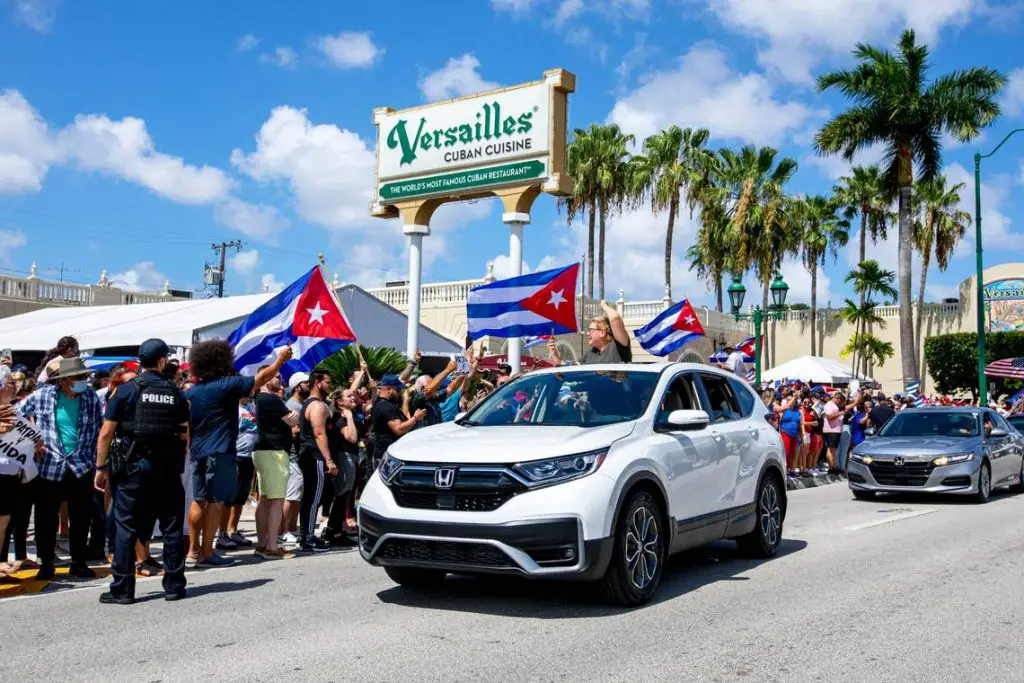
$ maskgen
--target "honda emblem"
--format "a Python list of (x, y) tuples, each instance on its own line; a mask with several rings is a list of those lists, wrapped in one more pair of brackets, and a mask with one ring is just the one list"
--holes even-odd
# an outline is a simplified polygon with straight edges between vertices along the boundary
[(455, 479), (455, 469), (449, 468), (439, 468), (435, 470), (434, 480), (435, 487), (441, 489), (450, 489), (454, 485)]
[(894, 465), (899, 466), (903, 466), (905, 463), (905, 458), (901, 456), (898, 456), (894, 458)]

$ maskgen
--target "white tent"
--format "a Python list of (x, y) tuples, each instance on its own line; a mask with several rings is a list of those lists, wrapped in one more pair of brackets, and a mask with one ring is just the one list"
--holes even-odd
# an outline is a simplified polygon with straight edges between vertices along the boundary
[[(53, 347), (59, 338), (68, 335), (74, 336), (83, 351), (92, 352), (99, 349), (137, 346), (150, 337), (162, 338), (170, 347), (188, 348), (197, 340), (227, 337), (245, 318), (274, 294), (253, 295), (129, 305), (47, 308), (3, 319), (0, 323), (0, 347), (25, 352), (43, 352)], [(350, 285), (337, 290), (338, 297), (360, 343), (366, 346), (387, 346), (404, 349), (407, 316), (357, 287)], [(421, 325), (420, 348), (429, 355), (460, 353), (462, 346)]]
[(855, 377), (851, 368), (831, 359), (827, 358), (804, 355), (763, 372), (761, 378), (763, 382), (772, 382), (782, 380), (799, 380), (809, 383), (837, 384), (842, 385), (848, 384), (852, 379), (857, 379), (863, 382), (874, 382), (871, 378), (861, 376)]

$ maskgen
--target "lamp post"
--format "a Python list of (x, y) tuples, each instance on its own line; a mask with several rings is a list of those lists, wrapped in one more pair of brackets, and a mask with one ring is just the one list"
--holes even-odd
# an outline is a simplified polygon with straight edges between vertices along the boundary
[(974, 157), (975, 183), (975, 220), (976, 242), (976, 288), (977, 354), (977, 367), (979, 387), (979, 405), (987, 405), (987, 379), (985, 374), (986, 356), (986, 342), (983, 271), (982, 217), (981, 216), (981, 181), (980, 176), (981, 160), (992, 156), (1015, 134), (1024, 131), (1023, 127), (1009, 132), (998, 145), (988, 154), (975, 153)]
[(761, 381), (761, 342), (762, 336), (761, 329), (765, 316), (776, 320), (781, 319), (789, 287), (783, 279), (781, 273), (777, 272), (769, 288), (772, 296), (773, 304), (768, 311), (762, 311), (761, 306), (756, 306), (751, 314), (744, 314), (740, 312), (746, 292), (746, 288), (742, 283), (740, 276), (734, 275), (733, 280), (727, 290), (733, 315), (736, 321), (749, 320), (753, 322), (754, 326), (755, 354), (755, 384), (759, 385)]

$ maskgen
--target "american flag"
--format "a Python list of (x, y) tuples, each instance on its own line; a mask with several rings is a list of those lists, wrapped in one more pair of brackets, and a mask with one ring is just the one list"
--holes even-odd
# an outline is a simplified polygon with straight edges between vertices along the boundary
[(991, 376), (1016, 379), (1024, 379), (1024, 357), (1004, 359), (990, 363), (986, 367), (985, 374)]

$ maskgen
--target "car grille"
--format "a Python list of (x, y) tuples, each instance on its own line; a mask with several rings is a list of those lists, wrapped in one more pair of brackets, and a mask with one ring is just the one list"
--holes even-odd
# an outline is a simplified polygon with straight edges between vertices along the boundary
[(497, 548), (488, 544), (393, 538), (385, 541), (375, 556), (382, 560), (488, 567), (496, 568), (516, 566), (510, 558)]
[[(390, 487), (395, 500), (400, 507), (423, 509), (436, 509), (473, 512), (485, 512), (497, 509), (513, 497), (527, 490), (526, 486), (513, 477), (508, 469), (500, 466), (487, 467), (430, 465), (402, 468), (391, 483)], [(455, 469), (454, 479), (450, 488), (437, 488), (433, 482), (436, 469)]]
[(878, 484), (884, 486), (924, 486), (934, 468), (931, 461), (921, 462), (907, 462), (902, 465), (896, 465), (891, 461), (885, 461), (875, 460), (869, 467), (873, 477)]

